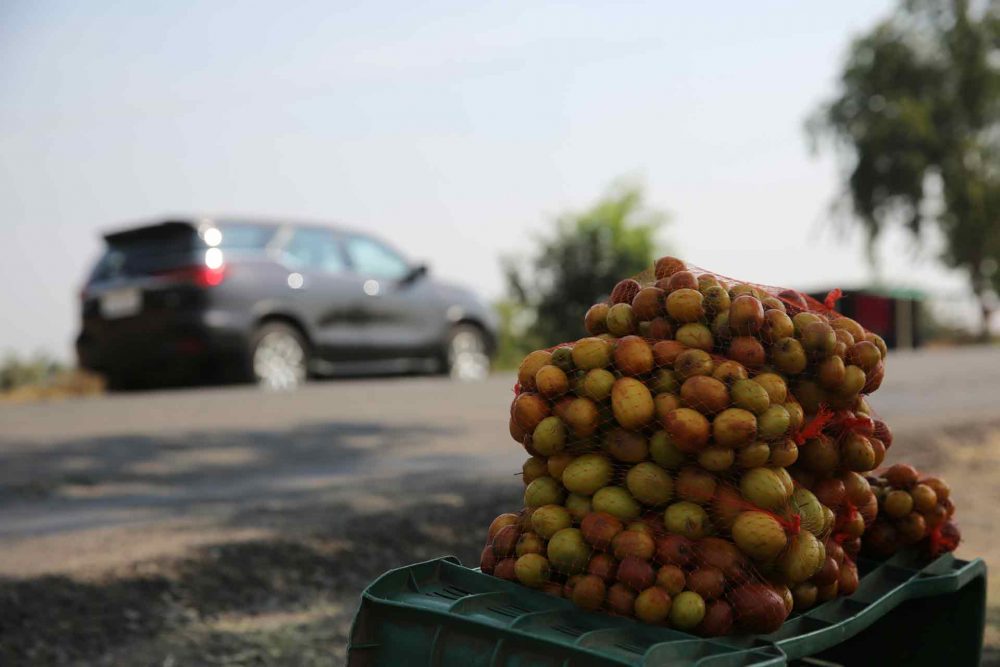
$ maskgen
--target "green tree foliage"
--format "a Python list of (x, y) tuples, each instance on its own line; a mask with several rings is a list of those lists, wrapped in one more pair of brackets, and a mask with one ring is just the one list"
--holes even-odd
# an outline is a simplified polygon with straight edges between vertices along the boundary
[(928, 222), (937, 224), (945, 238), (944, 263), (965, 271), (982, 308), (983, 335), (987, 336), (992, 300), (1000, 289), (1000, 115), (1000, 6), (996, 2), (972, 3), (967, 0), (904, 0), (892, 15), (852, 42), (835, 97), (820, 107), (806, 124), (813, 137), (830, 137), (841, 151), (847, 171), (846, 188), (854, 215), (867, 232), (870, 249), (886, 226), (904, 224), (917, 239)]
[(545, 347), (584, 336), (583, 315), (592, 304), (607, 297), (618, 280), (638, 273), (652, 265), (658, 229), (665, 223), (666, 214), (647, 206), (641, 186), (632, 184), (617, 184), (587, 210), (563, 214), (556, 219), (554, 233), (533, 240), (534, 254), (527, 255), (527, 261), (520, 263), (509, 257), (503, 261), (511, 297), (504, 304), (511, 340), (521, 341), (524, 350)]

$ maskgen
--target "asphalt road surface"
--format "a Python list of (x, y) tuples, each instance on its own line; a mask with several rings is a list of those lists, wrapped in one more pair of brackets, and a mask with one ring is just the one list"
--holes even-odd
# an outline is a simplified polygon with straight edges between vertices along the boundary
[[(257, 534), (267, 521), (238, 522), (233, 517), (266, 515), (270, 511), (301, 507), (304, 522), (310, 507), (344, 500), (359, 508), (383, 506), (387, 488), (402, 498), (417, 491), (415, 485), (449, 480), (499, 482), (510, 479), (511, 503), (516, 506), (521, 491), (515, 479), (525, 455), (507, 435), (507, 411), (514, 381), (513, 374), (499, 374), (482, 383), (461, 384), (437, 377), (316, 382), (292, 394), (268, 394), (247, 386), (145, 393), (30, 405), (0, 405), (0, 575), (24, 576), (95, 569), (176, 552), (206, 542)], [(900, 437), (930, 429), (994, 420), (1000, 415), (1000, 348), (967, 348), (893, 354), (885, 383), (871, 401)]]

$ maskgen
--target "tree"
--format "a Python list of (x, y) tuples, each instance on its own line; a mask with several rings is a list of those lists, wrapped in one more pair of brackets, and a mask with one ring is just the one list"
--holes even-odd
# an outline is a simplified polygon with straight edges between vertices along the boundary
[(981, 308), (983, 337), (988, 337), (993, 300), (1000, 289), (1000, 111), (1000, 6), (991, 1), (972, 9), (969, 0), (904, 0), (892, 16), (852, 42), (835, 97), (818, 108), (806, 125), (813, 138), (831, 137), (846, 166), (846, 190), (854, 216), (866, 230), (870, 251), (884, 228), (901, 223), (919, 240), (924, 225), (937, 223), (945, 241), (943, 262), (966, 273)]
[(618, 183), (588, 209), (582, 212), (563, 214), (556, 219), (553, 236), (536, 238), (532, 245), (538, 250), (529, 256), (527, 272), (522, 264), (509, 257), (503, 263), (512, 300), (504, 305), (508, 309), (520, 306), (528, 315), (523, 338), (525, 343), (533, 349), (576, 339), (583, 335), (583, 316), (591, 305), (607, 297), (617, 281), (651, 267), (656, 244), (655, 234), (665, 221), (665, 214), (646, 205), (642, 188), (633, 184)]

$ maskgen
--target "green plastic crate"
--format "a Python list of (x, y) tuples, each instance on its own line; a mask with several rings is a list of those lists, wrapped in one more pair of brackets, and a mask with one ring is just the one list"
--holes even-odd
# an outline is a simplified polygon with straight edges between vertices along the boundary
[(348, 653), (350, 666), (428, 665), (478, 667), (665, 665), (709, 667), (793, 665), (979, 665), (985, 617), (986, 567), (982, 559), (966, 562), (947, 554), (930, 563), (918, 563), (912, 554), (901, 553), (882, 563), (860, 559), (861, 582), (854, 595), (829, 601), (800, 614), (793, 614), (777, 632), (767, 635), (738, 635), (709, 639), (603, 614), (584, 612), (567, 601), (463, 567), (451, 556), (388, 571), (365, 589), (352, 629)]

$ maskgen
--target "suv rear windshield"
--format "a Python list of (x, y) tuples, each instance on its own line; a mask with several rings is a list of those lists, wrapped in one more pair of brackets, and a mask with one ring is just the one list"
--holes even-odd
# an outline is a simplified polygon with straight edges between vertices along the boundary
[[(168, 222), (160, 224), (132, 229), (106, 236), (106, 249), (90, 276), (90, 282), (97, 282), (119, 277), (143, 276), (179, 268), (203, 262), (206, 243), (199, 235), (196, 227), (186, 222)], [(245, 223), (221, 223), (216, 227), (221, 234), (213, 244), (223, 249), (237, 251), (264, 249), (276, 233), (274, 226)]]

